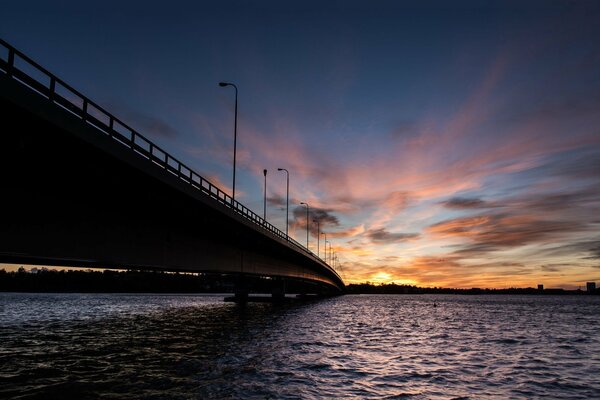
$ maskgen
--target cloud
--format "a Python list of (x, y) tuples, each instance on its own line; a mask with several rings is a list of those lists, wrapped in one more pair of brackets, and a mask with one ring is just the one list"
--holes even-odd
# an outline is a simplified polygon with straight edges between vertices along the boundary
[(339, 218), (331, 214), (328, 210), (320, 209), (313, 209), (310, 213), (310, 217), (314, 220), (318, 221), (323, 229), (324, 228), (334, 226), (339, 226)]
[[(591, 180), (596, 182), (600, 182), (600, 157), (597, 150), (595, 152), (593, 148), (587, 148), (582, 151), (576, 152), (560, 159), (555, 160), (547, 166), (548, 172), (556, 176), (565, 177), (571, 179)], [(596, 135), (600, 136), (600, 130)]]
[(474, 217), (458, 218), (445, 221), (432, 225), (428, 228), (428, 232), (439, 237), (460, 237), (469, 239), (470, 244), (462, 246), (462, 253), (470, 252), (477, 253), (493, 251), (511, 247), (518, 247), (533, 243), (552, 243), (565, 234), (585, 230), (585, 225), (576, 221), (550, 220), (544, 220), (529, 216), (505, 214), (497, 215), (483, 215)]
[(365, 232), (365, 228), (364, 224), (359, 224), (361, 225), (354, 226), (344, 230), (328, 231), (327, 233), (327, 237), (330, 238), (345, 238), (354, 237), (359, 235)]
[(386, 263), (398, 261), (401, 258), (398, 256), (387, 256), (377, 259), (377, 261), (382, 262), (386, 262)]
[(546, 265), (539, 266), (541, 270), (547, 272), (560, 272), (570, 266), (570, 264), (546, 264)]
[(490, 216), (476, 216), (470, 217), (457, 218), (443, 221), (429, 226), (427, 230), (430, 233), (441, 236), (466, 236), (477, 233), (476, 228), (482, 226), (489, 224)]
[(410, 197), (410, 193), (405, 191), (393, 191), (388, 193), (387, 193), (379, 203), (378, 206), (383, 206), (397, 212), (406, 208), (409, 203)]
[(456, 209), (472, 209), (483, 208), (488, 207), (488, 204), (484, 201), (478, 198), (471, 198), (455, 197), (441, 203), (447, 208)]
[(600, 246), (600, 238), (596, 237), (595, 239), (586, 239), (582, 240), (578, 239), (565, 240), (561, 242), (553, 243), (549, 246), (545, 246), (534, 251), (531, 254), (537, 257), (541, 257), (551, 259), (564, 259), (566, 258), (573, 261), (574, 263), (578, 260), (593, 260), (600, 256), (596, 251), (598, 246)]
[[(310, 207), (309, 212), (309, 231), (311, 236), (315, 237), (322, 232), (327, 232), (328, 237), (333, 237), (336, 233), (330, 233), (331, 229), (340, 225), (339, 219), (328, 210)], [(292, 211), (292, 215), (293, 219), (290, 223), (290, 228), (295, 229), (299, 228), (306, 230), (307, 219), (306, 207), (302, 206), (297, 206)], [(319, 224), (315, 223), (317, 220)]]
[(368, 230), (364, 235), (374, 243), (379, 244), (385, 244), (402, 242), (418, 238), (420, 235), (417, 233), (392, 233), (383, 228), (381, 228)]
[(288, 204), (286, 202), (286, 198), (280, 195), (276, 194), (272, 194), (271, 196), (267, 197), (267, 201), (269, 205), (277, 207), (284, 207)]
[(596, 241), (598, 242), (592, 242), (591, 246), (590, 246), (587, 251), (591, 254), (585, 259), (600, 259), (600, 241)]
[(582, 202), (586, 202), (586, 198), (590, 193), (577, 192), (579, 193), (553, 193), (542, 195), (537, 198), (530, 200), (526, 207), (539, 211), (548, 211), (552, 212), (557, 211), (562, 211), (576, 206)]
[[(516, 196), (486, 202), (476, 197), (456, 197), (441, 203), (448, 208), (474, 212), (475, 214), (446, 220), (427, 226), (426, 231), (434, 241), (448, 239), (460, 242), (454, 246), (456, 254), (466, 258), (473, 257), (487, 257), (489, 253), (528, 246), (535, 244), (539, 249), (530, 251), (547, 257), (553, 254), (560, 256), (557, 250), (548, 246), (564, 242), (569, 242), (579, 235), (585, 235), (595, 230), (594, 225), (598, 221), (590, 218), (590, 214), (597, 214), (600, 210), (600, 190), (593, 186), (580, 186), (576, 189), (560, 191), (543, 192), (549, 188), (555, 189), (553, 185), (532, 185)], [(593, 252), (593, 246), (586, 242), (587, 248), (577, 248), (571, 247), (564, 251)]]

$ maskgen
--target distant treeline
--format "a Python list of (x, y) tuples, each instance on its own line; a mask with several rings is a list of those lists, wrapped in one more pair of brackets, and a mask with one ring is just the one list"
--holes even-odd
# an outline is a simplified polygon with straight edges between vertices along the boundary
[[(130, 270), (125, 271), (107, 270), (59, 270), (44, 268), (32, 268), (28, 270), (22, 267), (18, 270), (10, 272), (0, 268), (0, 292), (62, 292), (85, 293), (234, 293), (238, 277), (233, 275), (194, 273), (173, 273), (160, 271)], [(269, 278), (245, 275), (242, 281), (245, 288), (253, 293), (271, 293), (275, 281)], [(285, 281), (286, 293), (312, 293), (313, 285), (307, 284), (297, 281)]]
[(28, 271), (22, 268), (15, 272), (0, 271), (0, 291), (29, 292), (103, 292), (116, 293), (120, 292), (137, 293), (145, 292), (160, 293), (227, 293), (233, 291), (234, 283), (231, 277), (224, 277), (220, 275), (167, 273), (159, 271), (69, 270), (35, 269)]
[[(231, 293), (234, 289), (237, 277), (217, 274), (190, 274), (132, 270), (125, 271), (103, 270), (57, 270), (42, 268), (33, 268), (28, 271), (21, 267), (18, 271), (10, 272), (0, 269), (0, 291), (9, 292), (75, 292), (140, 293), (144, 292), (155, 293)], [(523, 288), (493, 289), (472, 288), (468, 289), (438, 288), (424, 288), (410, 285), (361, 283), (363, 284), (348, 284), (346, 288), (348, 294), (476, 294), (589, 294), (588, 292), (576, 290)], [(266, 278), (244, 276), (244, 284), (254, 293), (270, 293), (273, 281)], [(302, 293), (301, 282), (287, 281), (286, 286), (286, 293)], [(600, 294), (600, 290), (596, 289), (595, 294)]]
[[(436, 287), (430, 288), (424, 288), (410, 285), (386, 284), (379, 284), (363, 283), (361, 284), (349, 284), (346, 288), (348, 294), (461, 294), (470, 295), (493, 294), (529, 294), (533, 295), (548, 294), (556, 295), (567, 294), (591, 294), (587, 292), (579, 290), (566, 290), (558, 288), (543, 289), (531, 288), (517, 288), (497, 289), (475, 288), (466, 289), (452, 288), (440, 288)], [(597, 288), (593, 294), (600, 294), (600, 292)]]

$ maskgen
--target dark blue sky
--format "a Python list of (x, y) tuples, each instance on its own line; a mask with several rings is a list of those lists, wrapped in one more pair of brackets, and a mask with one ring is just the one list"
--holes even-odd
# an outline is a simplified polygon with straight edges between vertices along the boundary
[[(600, 5), (597, 1), (407, 2), (396, 1), (284, 2), (163, 2), (22, 2), (4, 3), (0, 17), (0, 36), (224, 188), (231, 187), (233, 91), (216, 86), (221, 79), (234, 82), (240, 87), (238, 198), (256, 211), (262, 210), (262, 168), (268, 168), (269, 220), (283, 228), (286, 220), (281, 201), (285, 195), (285, 178), (276, 168), (290, 169), (292, 202), (309, 201), (345, 265), (349, 280), (413, 282), (424, 285), (483, 286), (535, 285), (538, 281), (570, 287), (592, 279), (599, 280), (600, 204)], [(302, 239), (305, 221), (300, 208), (294, 214), (293, 234)]]

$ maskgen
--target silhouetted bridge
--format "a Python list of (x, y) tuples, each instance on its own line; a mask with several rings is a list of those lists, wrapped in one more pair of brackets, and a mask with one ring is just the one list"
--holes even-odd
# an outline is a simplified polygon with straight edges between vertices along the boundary
[(0, 110), (2, 130), (0, 137), (0, 169), (2, 214), (0, 218), (0, 262), (88, 267), (152, 269), (239, 275), (242, 279), (247, 275), (299, 280), (315, 283), (322, 291), (343, 292), (344, 284), (337, 272), (321, 259), (294, 240), (202, 177), (177, 159), (5, 42), (0, 39)]

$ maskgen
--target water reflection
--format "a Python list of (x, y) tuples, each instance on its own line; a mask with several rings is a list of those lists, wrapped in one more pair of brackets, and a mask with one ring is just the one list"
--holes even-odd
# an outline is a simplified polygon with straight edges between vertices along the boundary
[[(4, 397), (35, 398), (279, 398), (450, 398), (461, 396), (475, 398), (560, 396), (593, 397), (600, 387), (594, 376), (600, 375), (600, 343), (597, 333), (600, 302), (591, 298), (491, 296), (349, 296), (299, 305), (250, 304), (246, 308), (222, 302), (221, 298), (192, 296), (42, 295), (25, 298), (21, 295), (1, 295), (3, 310), (0, 319), (0, 394)], [(23, 306), (29, 311), (17, 317), (13, 312)], [(53, 307), (54, 314), (43, 311)]]

